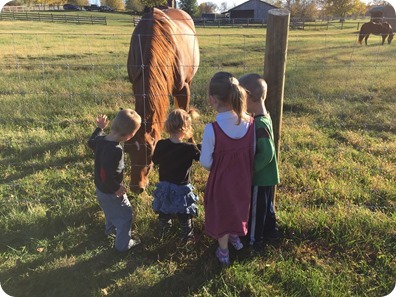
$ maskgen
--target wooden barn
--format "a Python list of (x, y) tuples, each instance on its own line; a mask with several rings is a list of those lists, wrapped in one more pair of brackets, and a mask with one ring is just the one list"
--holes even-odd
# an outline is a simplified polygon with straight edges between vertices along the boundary
[(230, 19), (247, 18), (254, 19), (258, 21), (266, 23), (268, 11), (272, 9), (277, 9), (277, 7), (264, 1), (258, 0), (250, 0), (243, 3), (231, 9), (226, 12), (223, 12), (223, 14), (228, 14)]
[(371, 20), (376, 21), (385, 21), (389, 23), (392, 27), (394, 32), (396, 31), (396, 18), (395, 9), (390, 5), (386, 5), (384, 6), (375, 6), (371, 8), (368, 12), (371, 17)]

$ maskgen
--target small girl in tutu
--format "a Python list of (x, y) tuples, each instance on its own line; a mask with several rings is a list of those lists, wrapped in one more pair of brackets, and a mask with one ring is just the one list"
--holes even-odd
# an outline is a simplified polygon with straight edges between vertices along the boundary
[(200, 150), (196, 144), (188, 142), (183, 142), (185, 138), (190, 139), (193, 135), (192, 120), (190, 114), (181, 109), (175, 109), (169, 115), (165, 123), (165, 130), (170, 134), (169, 138), (157, 142), (152, 160), (155, 165), (159, 165), (159, 181), (153, 194), (153, 209), (158, 215), (160, 235), (163, 236), (168, 234), (172, 226), (172, 217), (177, 216), (180, 224), (183, 242), (193, 239), (193, 224), (192, 219), (197, 216), (198, 210), (196, 204), (198, 197), (194, 192), (190, 177), (193, 160), (199, 161), (200, 155)]

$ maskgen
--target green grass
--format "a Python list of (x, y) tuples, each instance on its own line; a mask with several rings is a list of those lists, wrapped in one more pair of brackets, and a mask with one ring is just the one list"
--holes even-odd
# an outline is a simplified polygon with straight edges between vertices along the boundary
[[(84, 145), (94, 126), (95, 115), (106, 112), (112, 118), (120, 107), (133, 107), (133, 97), (126, 70), (126, 60), (133, 26), (126, 15), (106, 14), (109, 18), (109, 26), (1, 21), (0, 32), (0, 282), (5, 292), (12, 296), (302, 296), (385, 296), (394, 289), (396, 277), (396, 222), (395, 209), (396, 187), (396, 94), (396, 52), (393, 45), (379, 46), (379, 37), (370, 37), (368, 46), (357, 46), (356, 28), (352, 25), (346, 29), (290, 31), (289, 39), (280, 159), (281, 183), (278, 188), (276, 204), (281, 238), (267, 244), (263, 250), (245, 249), (237, 253), (232, 251), (232, 266), (223, 270), (214, 258), (215, 242), (203, 234), (203, 204), (198, 205), (201, 211), (195, 225), (198, 241), (192, 248), (180, 247), (176, 233), (171, 240), (160, 241), (155, 238), (156, 217), (151, 208), (151, 194), (159, 175), (154, 171), (150, 177), (151, 183), (146, 193), (140, 196), (129, 195), (136, 214), (134, 231), (142, 240), (142, 245), (122, 258), (112, 248), (113, 240), (103, 235), (104, 216), (96, 201), (93, 182), (93, 156)], [(194, 123), (197, 140), (201, 139), (204, 124), (214, 119), (214, 113), (206, 104), (206, 87), (211, 75), (220, 70), (231, 71), (237, 76), (250, 72), (264, 73), (265, 28), (197, 28), (202, 63), (192, 86), (193, 104), (200, 110), (201, 118)], [(202, 198), (207, 172), (195, 163), (193, 182)]]

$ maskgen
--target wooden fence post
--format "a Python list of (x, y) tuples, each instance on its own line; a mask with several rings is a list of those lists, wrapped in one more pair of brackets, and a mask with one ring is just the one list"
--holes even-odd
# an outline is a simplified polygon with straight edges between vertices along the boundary
[[(275, 148), (276, 148), (276, 155), (279, 163), (280, 155), (280, 141), (283, 110), (283, 103), (285, 79), (287, 52), (289, 27), (290, 21), (290, 12), (285, 9), (271, 9), (268, 14), (266, 40), (264, 67), (264, 78), (266, 81), (268, 86), (268, 90), (266, 102), (266, 106), (271, 116), (273, 124)], [(275, 203), (275, 199), (276, 191), (274, 191), (274, 205)]]

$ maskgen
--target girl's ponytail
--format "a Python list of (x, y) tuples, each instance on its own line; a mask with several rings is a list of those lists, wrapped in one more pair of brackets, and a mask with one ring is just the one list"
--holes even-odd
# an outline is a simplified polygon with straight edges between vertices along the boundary
[(234, 77), (230, 77), (230, 91), (229, 96), (230, 102), (234, 111), (237, 115), (238, 116), (238, 120), (237, 124), (239, 125), (242, 119), (246, 117), (246, 103), (247, 95), (245, 89), (239, 85), (239, 81)]

